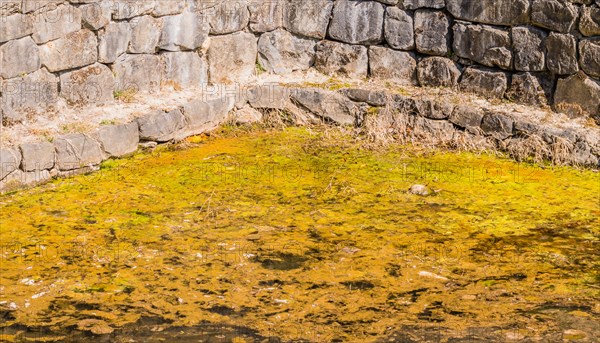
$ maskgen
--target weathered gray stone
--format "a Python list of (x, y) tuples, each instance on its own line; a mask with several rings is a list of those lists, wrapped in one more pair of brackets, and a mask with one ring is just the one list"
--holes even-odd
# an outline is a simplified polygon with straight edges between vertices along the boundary
[(45, 111), (46, 108), (56, 103), (58, 99), (58, 78), (44, 69), (40, 69), (35, 72), (22, 77), (15, 78), (5, 81), (2, 87), (3, 91), (3, 107), (9, 108), (18, 112), (30, 115)]
[(112, 4), (111, 0), (104, 0), (99, 2), (87, 4), (79, 7), (81, 11), (82, 17), (82, 23), (84, 27), (93, 30), (98, 30), (108, 25), (110, 22), (112, 14)]
[(511, 43), (509, 33), (505, 31), (487, 26), (473, 25), (467, 25), (460, 23), (454, 24), (454, 44), (453, 42), (454, 51), (459, 57), (466, 58), (490, 67), (498, 66), (503, 69), (511, 69), (512, 65), (512, 58)]
[(369, 49), (369, 65), (370, 75), (375, 78), (388, 79), (399, 82), (416, 84), (416, 67), (417, 63), (414, 54), (408, 52), (398, 51), (382, 47), (372, 46)]
[(582, 113), (575, 113), (580, 109), (600, 119), (600, 84), (587, 77), (577, 74), (569, 77), (558, 80), (556, 91), (554, 95), (554, 105), (556, 109), (580, 115)]
[(547, 35), (544, 31), (530, 27), (515, 27), (511, 29), (514, 52), (514, 66), (516, 70), (523, 71), (541, 71), (546, 70), (544, 49), (543, 42)]
[(244, 82), (250, 80), (256, 67), (257, 49), (257, 41), (253, 34), (242, 32), (232, 34), (221, 36), (216, 36), (211, 38), (211, 44), (208, 51), (209, 73), (211, 82), (219, 83)]
[(449, 103), (445, 101), (440, 101), (424, 98), (415, 100), (415, 105), (416, 113), (421, 116), (431, 119), (447, 119), (453, 112), (455, 105)]
[(423, 116), (408, 116), (408, 125), (411, 130), (410, 133), (414, 136), (420, 136), (424, 139), (445, 142), (451, 141), (455, 131), (452, 124), (443, 120), (434, 120), (422, 117)]
[(185, 3), (180, 1), (164, 0), (154, 0), (155, 5), (152, 11), (152, 15), (156, 17), (164, 16), (169, 15), (174, 15), (182, 13), (186, 5)]
[(97, 62), (96, 64), (73, 71), (65, 73), (60, 76), (60, 96), (65, 99), (71, 105), (82, 105), (95, 103), (98, 104), (104, 104), (113, 101), (113, 94), (115, 87), (115, 81), (112, 71), (106, 66)]
[(49, 142), (36, 142), (34, 143), (25, 143), (20, 146), (21, 155), (22, 155), (21, 167), (24, 171), (29, 172), (46, 169), (49, 170), (54, 167), (55, 159), (55, 149), (53, 144)]
[(255, 0), (251, 0), (248, 6), (250, 14), (249, 25), (250, 29), (254, 32), (262, 33), (274, 30), (283, 26), (283, 18), (284, 0), (269, 1)]
[(383, 91), (378, 91), (363, 89), (346, 89), (341, 92), (353, 101), (358, 102), (363, 102), (373, 106), (381, 107), (387, 105), (387, 94)]
[(461, 75), (461, 72), (457, 64), (453, 61), (447, 58), (439, 57), (429, 57), (420, 61), (417, 67), (417, 77), (420, 85), (422, 86), (441, 87), (439, 86), (448, 87), (456, 86)]
[(450, 19), (443, 11), (417, 10), (415, 13), (415, 20), (414, 24), (415, 28), (415, 37), (416, 49), (421, 53), (433, 55), (446, 55), (449, 49), (450, 31), (449, 33)]
[(460, 87), (462, 91), (474, 93), (484, 96), (502, 98), (508, 87), (508, 80), (505, 73), (483, 68), (473, 67), (469, 67), (464, 72), (460, 83)]
[(130, 90), (154, 92), (158, 91), (160, 87), (161, 75), (161, 70), (159, 57), (155, 55), (148, 55), (144, 54), (136, 55), (132, 55), (124, 54), (113, 64), (112, 68), (116, 81), (116, 91)]
[(55, 137), (53, 142), (56, 153), (56, 164), (59, 170), (64, 171), (73, 170), (85, 167), (96, 165), (103, 161), (103, 154), (99, 143), (87, 135), (79, 133), (74, 133), (61, 136)]
[(44, 45), (40, 46), (40, 55), (41, 63), (51, 72), (55, 72), (85, 66), (96, 62), (98, 57), (97, 40), (95, 34), (88, 30), (84, 29), (67, 35), (65, 37), (49, 42)]
[(509, 26), (528, 23), (529, 19), (529, 11), (530, 5), (529, 0), (480, 0), (476, 1), (468, 0), (446, 0), (446, 9), (456, 18), (465, 20), (498, 25), (509, 25)]
[(394, 49), (405, 50), (411, 50), (415, 48), (413, 19), (410, 14), (396, 7), (387, 7), (385, 14), (384, 34), (386, 42)]
[(445, 7), (445, 0), (400, 0), (400, 4), (404, 9), (413, 10), (421, 8), (429, 8), (440, 9)]
[(471, 105), (458, 105), (453, 111), (449, 118), (450, 122), (460, 127), (465, 128), (473, 128), (480, 127), (484, 114), (483, 110), (481, 108)]
[(368, 51), (366, 47), (359, 45), (351, 45), (330, 41), (322, 41), (317, 44), (317, 52), (315, 62), (315, 68), (326, 75), (339, 75), (357, 79), (362, 79), (367, 77), (368, 69)]
[(574, 25), (578, 15), (578, 8), (567, 0), (533, 0), (532, 4), (531, 15), (532, 23), (537, 26), (564, 33), (570, 32)]
[(530, 73), (520, 73), (512, 75), (511, 85), (507, 93), (508, 98), (517, 102), (538, 106), (545, 105), (548, 103), (542, 86), (538, 78)]
[(346, 97), (334, 92), (321, 89), (305, 88), (298, 88), (292, 92), (291, 97), (294, 101), (312, 113), (321, 117), (326, 118), (342, 125), (352, 125), (359, 121), (361, 116), (364, 115), (365, 108), (350, 101)]
[(14, 171), (18, 168), (21, 162), (21, 155), (19, 151), (15, 149), (10, 149), (0, 148), (0, 180), (4, 179), (8, 175)]
[(25, 114), (21, 111), (17, 111), (11, 107), (3, 103), (2, 97), (0, 97), (0, 122), (2, 126), (9, 127), (24, 122), (26, 118)]
[(173, 51), (186, 50), (194, 50), (200, 47), (208, 38), (208, 34), (210, 29), (209, 22), (196, 14), (185, 11), (181, 14), (163, 17), (163, 23), (161, 35), (159, 42), (159, 48), (163, 50)]
[(181, 109), (177, 109), (169, 112), (156, 111), (143, 116), (137, 119), (139, 127), (139, 137), (140, 141), (148, 141), (165, 142), (173, 140), (178, 132), (185, 127), (185, 121)]
[(32, 172), (24, 172), (19, 169), (6, 176), (6, 178), (0, 182), (0, 193), (5, 192), (16, 190), (37, 185), (45, 182), (51, 179), (50, 171), (44, 170)]
[(29, 36), (16, 40), (11, 40), (0, 47), (0, 77), (5, 78), (11, 78), (38, 70), (41, 66), (38, 47)]
[(581, 69), (586, 73), (591, 76), (598, 78), (600, 78), (600, 39), (590, 39), (586, 40), (582, 40), (579, 42), (580, 60)]
[(316, 41), (312, 39), (296, 36), (282, 29), (262, 34), (258, 42), (258, 61), (267, 71), (279, 74), (286, 74), (296, 70), (305, 70), (309, 68), (313, 65), (315, 58), (315, 49)]
[(1, 43), (15, 39), (18, 39), (30, 35), (33, 31), (33, 17), (31, 16), (20, 14), (15, 14), (8, 16), (4, 16), (4, 12), (0, 11), (3, 16), (0, 20), (0, 43)]
[(359, 0), (355, 1), (345, 0), (339, 0), (334, 3), (333, 14), (329, 27), (329, 36), (333, 39), (352, 44), (377, 44), (383, 41), (383, 36), (384, 16), (385, 6), (379, 2)]
[(127, 51), (131, 38), (131, 26), (126, 22), (111, 22), (105, 29), (99, 32), (98, 61), (102, 63), (113, 63), (119, 56)]
[(483, 118), (481, 125), (481, 129), (486, 133), (496, 138), (501, 139), (506, 139), (512, 135), (513, 127), (513, 120), (505, 114), (491, 112), (486, 114)]
[(135, 19), (131, 24), (131, 38), (128, 50), (129, 53), (142, 53), (151, 54), (155, 53), (160, 39), (162, 28), (162, 22), (160, 19), (156, 19), (151, 16), (143, 16)]
[(113, 19), (120, 20), (127, 19), (151, 13), (155, 6), (155, 0), (113, 0)]
[(333, 1), (329, 0), (314, 0), (310, 1), (300, 0), (285, 0), (283, 12), (283, 17), (284, 27), (289, 31), (295, 34), (318, 39), (323, 39), (325, 36), (333, 6)]
[(34, 12), (43, 15), (45, 12), (55, 10), (60, 4), (64, 3), (64, 0), (22, 0), (21, 11), (23, 13), (27, 13)]
[(249, 90), (249, 94), (247, 95), (247, 99), (251, 106), (255, 108), (284, 110), (289, 102), (290, 94), (289, 89), (275, 84), (266, 84), (253, 87)]
[(82, 17), (81, 12), (78, 8), (66, 5), (61, 5), (55, 9), (43, 12), (42, 14), (35, 16), (32, 38), (38, 44), (42, 44), (55, 39), (63, 37), (70, 33), (76, 32), (80, 30)]
[(95, 135), (96, 139), (99, 141), (104, 152), (111, 157), (121, 157), (132, 153), (137, 150), (139, 142), (139, 137), (138, 122), (132, 122), (125, 124), (104, 126), (98, 129)]
[(227, 118), (229, 113), (234, 107), (235, 101), (234, 97), (224, 95), (214, 99), (203, 99), (190, 102), (183, 107), (183, 112), (185, 119), (185, 128), (184, 135), (198, 134), (212, 130), (224, 122)]
[(566, 34), (561, 34), (552, 32), (545, 40), (546, 60), (548, 70), (553, 73), (559, 75), (564, 75), (576, 73), (579, 70), (577, 58), (576, 40), (573, 36)]
[(248, 124), (258, 122), (262, 120), (262, 113), (251, 107), (247, 105), (242, 108), (235, 111), (233, 115), (235, 122), (239, 124)]
[[(600, 35), (600, 7), (590, 7), (584, 6), (580, 18), (579, 29), (582, 34), (586, 36), (596, 36)], [(600, 6), (600, 3), (597, 5)]]
[(171, 81), (182, 87), (195, 87), (199, 88), (204, 84), (208, 82), (208, 63), (195, 52), (167, 52), (160, 55), (160, 59), (163, 72), (163, 81)]
[(237, 0), (233, 1), (226, 1), (214, 3), (214, 4), (210, 10), (203, 12), (200, 14), (208, 19), (211, 27), (210, 32), (212, 34), (227, 34), (243, 30), (249, 24), (249, 13), (247, 0)]

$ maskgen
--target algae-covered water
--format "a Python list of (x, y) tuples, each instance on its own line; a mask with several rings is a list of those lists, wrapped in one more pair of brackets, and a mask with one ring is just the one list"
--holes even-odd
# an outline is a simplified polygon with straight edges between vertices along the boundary
[[(0, 341), (185, 342), (402, 342), (573, 341), (592, 342), (600, 336), (600, 244), (600, 176), (592, 171), (562, 167), (542, 168), (487, 155), (423, 151), (413, 147), (395, 146), (373, 150), (340, 131), (290, 128), (281, 131), (242, 133), (228, 131), (212, 137), (195, 137), (184, 143), (105, 163), (99, 173), (58, 180), (45, 186), (0, 197)], [(426, 185), (432, 193), (424, 197), (406, 192), (414, 184)]]

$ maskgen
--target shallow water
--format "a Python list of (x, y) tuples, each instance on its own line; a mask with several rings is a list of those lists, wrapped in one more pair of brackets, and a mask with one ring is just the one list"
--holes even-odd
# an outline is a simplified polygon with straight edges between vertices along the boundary
[[(55, 181), (45, 186), (0, 197), (0, 319), (1, 341), (207, 342), (380, 342), (591, 341), (600, 336), (600, 256), (600, 174), (568, 168), (540, 168), (486, 155), (462, 153), (428, 153), (413, 147), (395, 147), (373, 151), (340, 132), (291, 128), (283, 131), (246, 134), (227, 132), (216, 138), (194, 137), (188, 143), (105, 163), (99, 173)], [(410, 195), (406, 190), (415, 183), (425, 184), (434, 192), (428, 196)]]

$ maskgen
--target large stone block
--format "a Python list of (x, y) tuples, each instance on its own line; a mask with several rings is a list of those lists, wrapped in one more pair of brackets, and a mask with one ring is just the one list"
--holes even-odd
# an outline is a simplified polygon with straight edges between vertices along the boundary
[(284, 0), (283, 19), (283, 23), (285, 28), (292, 33), (308, 37), (319, 39), (325, 38), (326, 32), (333, 6), (333, 1), (329, 0), (314, 0), (310, 1), (300, 0)]
[(38, 70), (41, 66), (38, 47), (30, 37), (25, 37), (20, 39), (10, 41), (1, 46), (0, 47), (0, 77), (5, 78), (11, 78), (15, 77)]
[(79, 133), (74, 133), (55, 137), (53, 142), (56, 153), (56, 164), (59, 170), (64, 171), (73, 170), (100, 164), (103, 160), (103, 154), (99, 143), (87, 135)]
[(252, 31), (260, 33), (271, 31), (283, 26), (283, 20), (284, 0), (269, 1), (255, 0), (251, 0), (248, 7), (250, 13), (249, 26)]
[(451, 87), (456, 86), (461, 75), (461, 72), (457, 63), (447, 58), (439, 57), (429, 57), (420, 61), (417, 67), (417, 77), (420, 85), (425, 86), (438, 87), (442, 86), (447, 87)]
[(201, 16), (205, 17), (209, 22), (211, 27), (210, 32), (212, 34), (218, 35), (231, 33), (243, 30), (249, 24), (249, 13), (247, 0), (236, 0), (234, 1), (229, 1), (217, 2), (207, 10), (201, 10)]
[(333, 9), (333, 14), (329, 28), (329, 36), (333, 39), (352, 44), (377, 44), (383, 41), (383, 32), (385, 5), (374, 1), (369, 1), (359, 0), (355, 1), (345, 0), (337, 0)]
[(152, 16), (159, 17), (169, 15), (174, 15), (182, 13), (186, 7), (186, 3), (181, 1), (165, 0), (154, 0), (154, 7), (152, 11)]
[(200, 47), (208, 38), (208, 34), (210, 29), (209, 22), (196, 14), (185, 11), (181, 14), (163, 17), (163, 23), (162, 30), (159, 42), (159, 48), (163, 50), (173, 51), (188, 50), (194, 50)]
[(449, 33), (450, 19), (443, 11), (417, 10), (415, 13), (414, 23), (416, 48), (418, 52), (433, 55), (445, 55), (449, 52), (450, 31)]
[[(29, 13), (34, 12), (38, 14), (43, 14), (49, 11), (55, 10), (59, 5), (66, 1), (60, 0), (23, 0), (18, 2), (22, 2), (20, 11), (23, 13)], [(12, 0), (7, 1), (12, 2)]]
[(352, 102), (347, 98), (337, 93), (321, 89), (298, 88), (291, 93), (291, 98), (298, 104), (310, 112), (321, 117), (329, 119), (336, 123), (344, 125), (353, 125), (360, 120), (360, 118), (364, 113), (364, 108)]
[(97, 61), (98, 55), (97, 42), (96, 35), (91, 31), (85, 29), (69, 34), (62, 38), (49, 42), (44, 45), (40, 46), (40, 54), (41, 62), (49, 71), (54, 72), (66, 70), (84, 66), (91, 64)]
[(104, 104), (113, 101), (113, 93), (115, 89), (115, 80), (112, 71), (106, 66), (97, 62), (96, 64), (62, 74), (60, 77), (60, 94), (62, 98), (66, 99), (70, 105), (83, 105), (95, 103), (98, 104)]
[(72, 6), (62, 5), (52, 10), (43, 11), (35, 15), (32, 38), (37, 44), (41, 44), (66, 36), (67, 34), (79, 31), (81, 28), (82, 15), (80, 9)]
[(45, 111), (45, 109), (55, 104), (58, 99), (58, 78), (44, 69), (40, 70), (22, 77), (5, 80), (2, 86), (3, 95), (2, 97), (3, 107), (25, 114), (31, 115), (37, 113)]
[(95, 134), (95, 138), (99, 141), (103, 150), (108, 156), (115, 157), (121, 157), (132, 153), (137, 150), (139, 142), (139, 131), (137, 122), (131, 122), (131, 123), (116, 125), (110, 125), (99, 128)]
[(440, 9), (445, 7), (445, 0), (400, 0), (400, 6), (408, 10), (413, 10), (421, 8), (427, 8)]
[(402, 83), (407, 83), (416, 84), (416, 69), (417, 63), (414, 54), (408, 52), (398, 51), (382, 47), (372, 46), (369, 49), (369, 65), (370, 75), (375, 78), (383, 79), (387, 79)]
[(210, 81), (216, 83), (220, 83), (243, 82), (251, 79), (256, 67), (257, 49), (257, 41), (253, 34), (242, 32), (232, 34), (212, 37), (210, 47), (208, 51), (209, 73)]
[(169, 112), (156, 111), (143, 116), (137, 119), (139, 127), (139, 139), (142, 141), (148, 141), (165, 142), (173, 140), (178, 132), (185, 127), (184, 117), (180, 109), (176, 109)]
[(32, 34), (33, 30), (33, 17), (31, 16), (20, 14), (15, 14), (8, 16), (4, 16), (4, 12), (0, 11), (3, 16), (0, 20), (0, 43), (1, 43), (15, 39), (18, 39)]
[(112, 22), (103, 30), (98, 33), (99, 40), (98, 51), (98, 61), (102, 63), (114, 63), (118, 57), (126, 52), (131, 39), (131, 26), (126, 22)]
[(486, 114), (483, 118), (481, 125), (481, 129), (486, 133), (490, 135), (499, 139), (505, 139), (511, 136), (513, 131), (513, 119), (501, 113), (496, 113), (492, 112)]
[(380, 91), (364, 89), (355, 88), (351, 88), (342, 90), (343, 94), (347, 96), (351, 100), (357, 102), (363, 102), (369, 105), (379, 107), (385, 106), (388, 102), (387, 95), (385, 91)]
[(566, 0), (533, 0), (531, 12), (532, 23), (537, 26), (564, 33), (569, 33), (574, 26), (579, 12), (577, 6)]
[(578, 66), (577, 55), (576, 40), (572, 35), (556, 33), (552, 32), (546, 39), (544, 43), (546, 51), (546, 61), (548, 70), (557, 75), (566, 75), (575, 73), (579, 70)]
[(446, 0), (446, 9), (456, 18), (471, 21), (489, 24), (513, 26), (511, 25), (526, 24), (529, 20), (529, 12), (530, 4), (529, 0), (480, 0), (476, 1), (470, 0)]
[(321, 72), (328, 75), (339, 75), (357, 79), (362, 79), (367, 77), (368, 69), (368, 49), (360, 45), (351, 45), (330, 41), (324, 41), (317, 43), (317, 52), (315, 62), (315, 68)]
[(183, 112), (185, 120), (185, 129), (182, 134), (187, 135), (198, 134), (212, 130), (222, 124), (227, 118), (229, 113), (234, 107), (235, 101), (234, 97), (223, 95), (213, 99), (202, 99), (191, 102), (183, 106)]
[(253, 108), (266, 109), (275, 109), (284, 110), (289, 102), (290, 92), (288, 88), (274, 84), (266, 84), (252, 87), (247, 94), (247, 99)]
[(520, 73), (512, 75), (511, 85), (507, 93), (507, 98), (517, 102), (536, 106), (547, 105), (547, 100), (544, 90), (540, 81), (537, 77), (530, 73)]
[(21, 155), (22, 155), (21, 167), (24, 171), (29, 172), (43, 170), (49, 170), (53, 168), (55, 163), (55, 149), (53, 144), (49, 142), (36, 142), (34, 143), (25, 143), (20, 146)]
[(166, 52), (160, 55), (161, 64), (163, 72), (163, 80), (175, 82), (178, 85), (185, 88), (192, 87), (200, 88), (204, 84), (208, 82), (208, 63), (195, 52)]
[(581, 114), (575, 112), (579, 112), (577, 107), (595, 117), (597, 121), (600, 121), (600, 84), (587, 77), (577, 74), (565, 78), (559, 79), (557, 83), (556, 91), (554, 95), (554, 104), (555, 108), (576, 114)]
[(581, 69), (586, 73), (591, 76), (598, 78), (600, 78), (600, 39), (589, 39), (585, 40), (581, 40), (579, 43), (579, 52)]
[(521, 71), (541, 71), (546, 70), (544, 49), (543, 42), (547, 35), (544, 31), (530, 27), (515, 27), (511, 29), (514, 51), (514, 69)]
[(305, 70), (309, 68), (313, 65), (315, 58), (315, 51), (316, 41), (312, 39), (296, 36), (282, 29), (262, 34), (258, 42), (258, 61), (267, 71), (279, 74), (286, 74), (296, 70)]
[(85, 28), (93, 30), (98, 30), (106, 26), (110, 23), (112, 15), (112, 0), (103, 0), (98, 2), (88, 4), (78, 7), (81, 11), (82, 17), (82, 23)]
[(161, 70), (159, 57), (155, 55), (148, 55), (144, 54), (136, 55), (132, 55), (124, 54), (113, 64), (112, 68), (116, 81), (116, 91), (130, 90), (154, 92), (160, 90), (161, 74)]
[(14, 171), (18, 168), (21, 162), (21, 156), (20, 151), (14, 149), (0, 148), (0, 180), (4, 179), (8, 175)]
[[(582, 34), (586, 36), (596, 36), (600, 35), (600, 7), (593, 7), (583, 6), (582, 13), (580, 17), (579, 29)], [(600, 4), (597, 5), (600, 6)]]
[(128, 53), (134, 53), (138, 54), (140, 53), (151, 54), (155, 53), (158, 45), (162, 29), (162, 20), (153, 18), (152, 16), (143, 16), (135, 19), (131, 24), (131, 38), (128, 49)]
[(466, 58), (490, 67), (498, 66), (503, 69), (511, 69), (512, 65), (512, 59), (511, 42), (509, 32), (487, 26), (477, 25), (467, 25), (460, 23), (454, 24), (454, 41), (453, 45), (454, 51), (458, 57)]
[(155, 0), (113, 0), (113, 19), (120, 20), (132, 18), (144, 15), (149, 14), (154, 10), (155, 4)]
[(6, 176), (6, 178), (0, 182), (0, 192), (6, 192), (34, 186), (45, 182), (51, 179), (50, 171), (45, 170), (30, 172), (24, 172), (19, 169)]
[(392, 48), (402, 50), (411, 50), (415, 48), (414, 35), (414, 23), (413, 18), (409, 13), (398, 8), (390, 6), (386, 8), (385, 17), (384, 32), (385, 40)]
[(453, 111), (449, 118), (450, 122), (460, 127), (465, 128), (475, 128), (480, 127), (484, 114), (482, 109), (473, 105), (469, 104), (470, 105), (458, 105)]
[(505, 73), (483, 68), (473, 67), (469, 67), (464, 72), (460, 83), (460, 87), (462, 91), (474, 93), (484, 96), (502, 98), (507, 90), (508, 84), (508, 79)]

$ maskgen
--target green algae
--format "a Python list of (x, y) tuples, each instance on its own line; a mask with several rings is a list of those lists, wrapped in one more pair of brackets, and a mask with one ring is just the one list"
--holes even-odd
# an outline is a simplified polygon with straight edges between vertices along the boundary
[[(573, 329), (574, 321), (587, 328), (584, 334), (591, 338), (599, 327), (586, 325), (600, 318), (599, 292), (600, 176), (595, 172), (564, 167), (542, 168), (486, 155), (423, 151), (413, 147), (395, 146), (375, 151), (366, 149), (355, 139), (336, 131), (289, 128), (282, 131), (245, 133), (227, 132), (212, 138), (196, 137), (183, 144), (104, 163), (99, 173), (55, 181), (38, 188), (0, 197), (0, 240), (2, 244), (0, 274), (0, 307), (4, 328), (43, 327), (48, 335), (73, 330), (85, 320), (98, 320), (97, 334), (122, 329), (153, 316), (165, 327), (191, 327), (205, 323), (223, 323), (248, 328), (261, 337), (318, 341), (374, 341), (389, 336), (404, 325), (440, 323), (457, 333), (468, 327), (521, 327), (527, 337)], [(434, 191), (428, 196), (412, 195), (406, 190), (417, 182)], [(19, 340), (19, 330), (6, 330), (5, 340)], [(559, 319), (567, 315), (577, 319), (566, 324)]]

